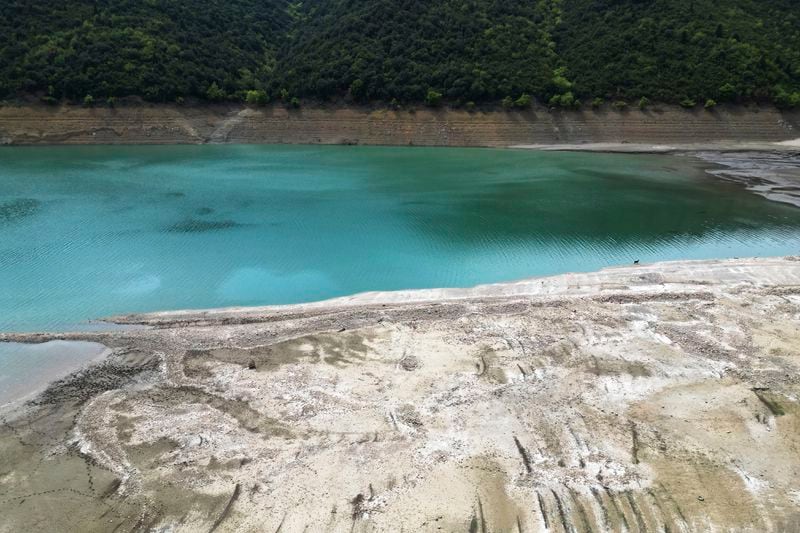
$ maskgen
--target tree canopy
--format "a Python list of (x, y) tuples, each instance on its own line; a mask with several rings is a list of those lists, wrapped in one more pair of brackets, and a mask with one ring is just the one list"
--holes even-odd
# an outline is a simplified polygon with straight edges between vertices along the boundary
[(518, 108), (528, 107), (532, 99), (558, 107), (576, 107), (588, 102), (692, 102), (771, 101), (783, 107), (800, 106), (800, 12), (796, 0), (311, 0), (289, 3), (283, 0), (61, 0), (51, 2), (0, 0), (0, 98), (35, 94), (46, 100), (113, 102), (115, 98), (136, 95), (150, 101), (168, 102), (190, 97), (213, 101), (237, 100), (257, 105), (280, 99), (293, 106), (302, 98), (364, 102), (406, 102), (473, 106), (477, 103), (505, 103)]

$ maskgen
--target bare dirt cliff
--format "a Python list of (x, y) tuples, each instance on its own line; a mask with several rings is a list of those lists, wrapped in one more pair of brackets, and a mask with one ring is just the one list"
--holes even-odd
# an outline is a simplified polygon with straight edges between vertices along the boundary
[(779, 141), (800, 137), (800, 112), (782, 112), (772, 107), (721, 107), (714, 110), (689, 110), (666, 106), (621, 111), (608, 109), (563, 112), (537, 108), (524, 111), (402, 110), (375, 110), (355, 108), (305, 108), (290, 110), (280, 106), (253, 108), (234, 106), (189, 107), (169, 105), (147, 105), (112, 108), (55, 107), (35, 106), (0, 106), (0, 144), (104, 144), (241, 143), (282, 143), (459, 146), (505, 146), (509, 145), (596, 142), (680, 143), (726, 141)]

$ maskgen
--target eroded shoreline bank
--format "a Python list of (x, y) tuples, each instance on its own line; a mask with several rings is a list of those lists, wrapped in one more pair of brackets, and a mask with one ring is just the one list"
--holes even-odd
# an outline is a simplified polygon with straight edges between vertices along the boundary
[(182, 106), (164, 104), (132, 106), (114, 108), (54, 107), (36, 105), (0, 107), (0, 144), (184, 144), (188, 143), (335, 144), (504, 147), (515, 145), (589, 143), (646, 143), (650, 144), (701, 143), (771, 143), (800, 137), (800, 111), (781, 111), (772, 107), (721, 106), (711, 111), (700, 109), (688, 110), (675, 106), (653, 106), (647, 109), (616, 110), (609, 107), (576, 111), (557, 111), (536, 107), (523, 111), (472, 111), (428, 108), (395, 110), (362, 108), (311, 107), (289, 110), (281, 106), (254, 108), (230, 105)]
[(2, 335), (2, 339), (29, 342), (60, 338), (99, 341), (114, 351), (104, 362), (55, 384), (25, 408), (6, 415), (0, 433), (0, 505), (6, 530), (35, 530), (45, 516), (59, 529), (170, 528), (233, 530), (326, 530), (469, 529), (473, 523), (491, 530), (563, 528), (674, 530), (721, 529), (784, 530), (798, 526), (798, 463), (800, 308), (800, 260), (795, 258), (661, 263), (462, 289), (370, 293), (332, 301), (281, 307), (155, 313), (116, 318), (119, 322), (149, 324), (151, 329), (36, 335)]

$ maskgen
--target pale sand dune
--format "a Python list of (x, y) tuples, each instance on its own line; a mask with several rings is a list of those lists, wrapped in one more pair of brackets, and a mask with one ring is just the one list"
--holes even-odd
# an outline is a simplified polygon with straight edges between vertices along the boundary
[[(163, 313), (126, 317), (127, 322), (151, 324), (153, 329), (61, 335), (104, 343), (114, 351), (103, 363), (52, 386), (33, 403), (6, 416), (0, 430), (0, 531), (106, 530), (237, 531), (644, 531), (788, 531), (800, 528), (800, 402), (800, 259), (779, 258), (655, 264), (462, 289), (374, 293), (326, 302), (283, 307)], [(52, 340), (53, 335), (6, 335), (7, 340)]]

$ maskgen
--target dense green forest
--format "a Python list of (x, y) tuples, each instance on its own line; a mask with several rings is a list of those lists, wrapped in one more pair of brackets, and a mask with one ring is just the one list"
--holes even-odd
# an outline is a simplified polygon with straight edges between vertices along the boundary
[(156, 102), (180, 102), (186, 99), (246, 101), (255, 105), (277, 100), (296, 106), (303, 100), (470, 106), (486, 103), (525, 108), (534, 100), (560, 108), (611, 102), (618, 106), (648, 105), (649, 101), (711, 106), (726, 101), (771, 101), (783, 107), (800, 106), (800, 6), (796, 0), (312, 0), (291, 3), (278, 0), (55, 0), (51, 2), (0, 0), (0, 98), (36, 96), (47, 102), (69, 101), (113, 105), (117, 98), (135, 95)]

